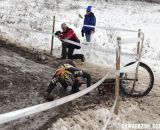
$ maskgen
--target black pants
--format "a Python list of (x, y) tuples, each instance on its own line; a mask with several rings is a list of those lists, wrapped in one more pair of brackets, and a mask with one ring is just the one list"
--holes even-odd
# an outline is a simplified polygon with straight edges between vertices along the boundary
[[(80, 49), (81, 47), (68, 43), (64, 42), (62, 42), (62, 58), (64, 58), (64, 59), (68, 57), (68, 59), (83, 59), (84, 55), (82, 54), (75, 54), (73, 55), (75, 49)], [(81, 42), (77, 39), (73, 41), (77, 42)]]

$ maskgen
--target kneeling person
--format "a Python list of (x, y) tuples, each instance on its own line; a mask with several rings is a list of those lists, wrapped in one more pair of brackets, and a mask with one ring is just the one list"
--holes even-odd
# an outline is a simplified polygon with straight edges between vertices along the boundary
[(68, 59), (81, 59), (81, 60), (83, 63), (85, 59), (83, 54), (73, 54), (75, 49), (80, 49), (81, 47), (76, 45), (70, 44), (72, 43), (64, 42), (64, 40), (68, 40), (67, 39), (77, 43), (80, 43), (80, 41), (77, 36), (73, 30), (74, 29), (69, 28), (64, 22), (61, 26), (62, 30), (62, 32), (60, 31), (58, 31), (54, 34), (58, 36), (59, 40), (63, 41), (62, 42), (62, 53), (61, 55), (62, 57), (58, 59), (66, 59), (68, 55)]

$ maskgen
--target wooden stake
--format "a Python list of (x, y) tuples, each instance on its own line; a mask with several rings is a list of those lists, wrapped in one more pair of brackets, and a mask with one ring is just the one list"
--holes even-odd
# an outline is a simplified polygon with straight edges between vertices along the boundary
[(118, 46), (116, 52), (116, 70), (118, 73), (116, 75), (116, 80), (115, 95), (115, 99), (117, 99), (117, 101), (114, 112), (117, 116), (118, 114), (119, 106), (120, 102), (119, 104), (120, 100), (119, 91), (120, 81), (120, 77), (118, 76), (120, 76), (119, 72), (120, 68), (120, 50), (121, 52), (120, 44), (121, 38), (119, 37), (117, 38)]
[(50, 54), (52, 55), (53, 53), (53, 49), (54, 39), (54, 35), (55, 23), (55, 16), (53, 16), (53, 23), (52, 36), (51, 46), (51, 50)]
[[(140, 40), (137, 44), (137, 56), (139, 56), (140, 43)], [(141, 30), (140, 28), (138, 31), (138, 38), (140, 38), (140, 34)]]

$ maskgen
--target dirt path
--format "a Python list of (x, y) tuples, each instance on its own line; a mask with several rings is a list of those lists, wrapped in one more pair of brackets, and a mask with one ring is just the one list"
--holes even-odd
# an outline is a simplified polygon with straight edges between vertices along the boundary
[[(0, 106), (0, 113), (10, 112), (11, 111), (30, 106), (45, 102), (44, 97), (43, 99), (43, 94), (50, 79), (53, 69), (47, 66), (41, 65), (39, 64), (21, 57), (17, 54), (3, 48), (0, 48), (0, 101), (1, 99)], [(29, 118), (21, 119), (18, 121), (13, 122), (2, 126), (0, 126), (0, 129), (14, 129), (19, 130), (26, 129), (38, 128), (40, 124), (46, 121), (46, 116), (54, 116), (54, 112), (47, 114), (49, 115), (42, 113), (36, 116)]]
[[(35, 51), (30, 51), (27, 49), (16, 47), (12, 45), (3, 43), (1, 41), (0, 48), (0, 101), (1, 99), (0, 106), (0, 114), (27, 107), (46, 102), (44, 98), (44, 93), (52, 76), (53, 71), (54, 72), (57, 61), (52, 57), (45, 55), (45, 60), (41, 60), (41, 55)], [(5, 125), (0, 125), (0, 129), (5, 130), (11, 130), (15, 129), (16, 130), (47, 129), (54, 122), (60, 117), (68, 116), (75, 112), (75, 107), (79, 106), (78, 110), (85, 110), (89, 108), (93, 108), (101, 102), (99, 98), (95, 97), (85, 96), (55, 109), (48, 110), (47, 112), (43, 112), (32, 116), (8, 123), (4, 124)], [(97, 70), (95, 67), (83, 64), (84, 66), (88, 66), (91, 71), (94, 67), (95, 73), (92, 74), (97, 76)], [(78, 66), (83, 66), (79, 64)], [(84, 67), (86, 70), (88, 68)]]

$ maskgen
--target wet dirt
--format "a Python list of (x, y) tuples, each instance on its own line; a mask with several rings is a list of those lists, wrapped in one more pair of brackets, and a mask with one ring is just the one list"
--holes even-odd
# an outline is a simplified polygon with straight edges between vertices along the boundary
[[(30, 50), (26, 48), (22, 48), (11, 44), (7, 44), (0, 40), (0, 102), (0, 114), (8, 112), (35, 105), (46, 102), (45, 97), (44, 99), (44, 94), (51, 79), (52, 75), (55, 70), (58, 61), (56, 61), (54, 57), (47, 54), (43, 54), (43, 59), (41, 53), (35, 50)], [(94, 109), (97, 104), (101, 104), (103, 100), (97, 96), (85, 96), (72, 102), (63, 105), (54, 109), (49, 110), (45, 112), (39, 113), (35, 115), (24, 118), (14, 121), (0, 125), (0, 130), (29, 130), (33, 129), (42, 130), (49, 128), (52, 124), (54, 122), (59, 118), (60, 118), (72, 115), (77, 112), (75, 110), (82, 111), (90, 108)], [(91, 71), (93, 67), (88, 65), (89, 69), (88, 70)], [(93, 76), (92, 80), (96, 81), (97, 79)], [(95, 69), (95, 74), (92, 75), (97, 75), (97, 69)], [(81, 62), (78, 66), (82, 66)], [(88, 69), (84, 67), (86, 71), (87, 70)]]

